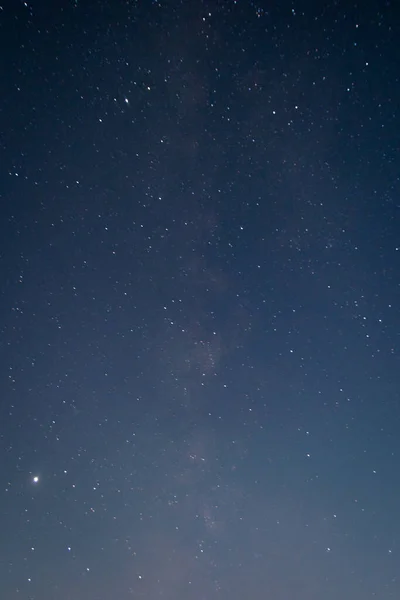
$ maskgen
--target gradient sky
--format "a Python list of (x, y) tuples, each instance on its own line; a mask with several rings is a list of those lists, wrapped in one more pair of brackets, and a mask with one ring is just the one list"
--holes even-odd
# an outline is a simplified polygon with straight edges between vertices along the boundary
[(4, 2), (0, 10), (1, 78), (0, 121), (0, 549), (0, 597), (9, 600), (244, 600), (355, 600), (400, 598), (400, 458), (399, 343), (400, 326), (399, 119), (400, 12), (393, 2), (247, 2), (243, 0), (44, 1)]

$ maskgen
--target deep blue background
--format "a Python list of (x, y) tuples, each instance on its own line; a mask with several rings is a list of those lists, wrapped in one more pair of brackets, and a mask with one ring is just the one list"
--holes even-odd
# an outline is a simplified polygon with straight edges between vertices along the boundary
[(279, 3), (279, 7), (244, 1), (79, 2), (5, 2), (0, 13), (1, 72), (0, 136), (0, 350), (0, 523), (1, 529), (0, 596), (12, 600), (163, 598), (177, 600), (223, 598), (325, 600), (399, 597), (399, 467), (400, 433), (399, 378), (400, 289), (399, 164), (399, 12), (391, 2)]

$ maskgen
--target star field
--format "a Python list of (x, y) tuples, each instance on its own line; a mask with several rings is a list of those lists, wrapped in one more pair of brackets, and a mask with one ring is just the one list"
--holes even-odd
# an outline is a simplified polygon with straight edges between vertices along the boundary
[(344, 3), (160, 0), (138, 2), (65, 0), (58, 2), (5, 2), (0, 6), (1, 74), (3, 89), (0, 105), (0, 351), (0, 548), (0, 596), (9, 600), (207, 599), (354, 600), (399, 598), (400, 407), (399, 388), (400, 277), (399, 174), (399, 9), (391, 2)]

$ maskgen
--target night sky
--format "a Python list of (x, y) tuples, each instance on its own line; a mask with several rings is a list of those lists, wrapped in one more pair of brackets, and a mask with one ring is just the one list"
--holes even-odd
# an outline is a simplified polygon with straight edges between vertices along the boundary
[(0, 9), (1, 81), (0, 126), (0, 598), (6, 600), (244, 600), (355, 600), (400, 598), (400, 361), (400, 242), (399, 197), (400, 11), (395, 2), (253, 2), (242, 0), (16, 1), (5, 2)]

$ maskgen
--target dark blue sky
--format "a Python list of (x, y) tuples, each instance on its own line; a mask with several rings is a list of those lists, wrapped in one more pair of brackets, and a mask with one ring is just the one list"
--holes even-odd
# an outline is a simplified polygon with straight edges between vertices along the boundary
[(400, 448), (399, 359), (400, 307), (399, 144), (399, 11), (392, 2), (273, 3), (234, 1), (61, 2), (5, 2), (0, 13), (1, 71), (0, 132), (0, 350), (0, 523), (1, 529), (0, 596), (9, 600), (118, 600), (162, 598), (166, 600), (289, 600), (400, 598), (399, 452)]

